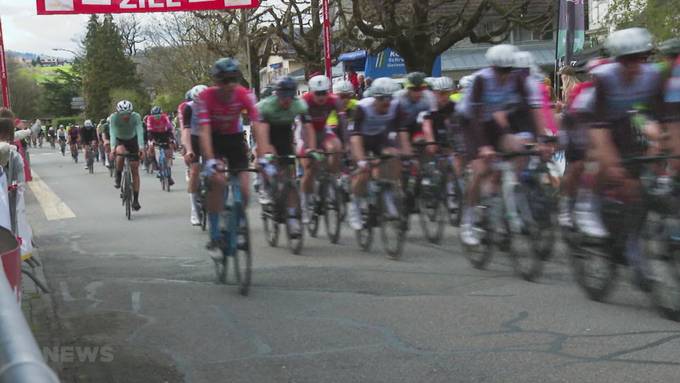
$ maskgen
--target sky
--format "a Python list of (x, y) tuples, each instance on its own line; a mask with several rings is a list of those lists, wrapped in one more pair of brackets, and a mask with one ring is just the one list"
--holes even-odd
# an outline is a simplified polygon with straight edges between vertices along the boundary
[(84, 36), (88, 15), (63, 15), (37, 16), (35, 0), (0, 0), (0, 17), (3, 29), (5, 48), (9, 50), (34, 53), (59, 57), (73, 57), (71, 53), (52, 51), (55, 48), (77, 51), (79, 42)]

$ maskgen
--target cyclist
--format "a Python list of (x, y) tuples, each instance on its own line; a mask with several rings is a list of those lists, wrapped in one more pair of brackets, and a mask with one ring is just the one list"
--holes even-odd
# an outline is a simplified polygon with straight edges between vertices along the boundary
[(77, 153), (78, 149), (79, 139), (80, 135), (80, 131), (79, 124), (78, 126), (77, 124), (72, 127), (68, 129), (68, 142), (70, 147), (71, 153)]
[[(108, 156), (111, 151), (110, 144), (109, 121), (108, 117), (107, 119), (101, 119), (97, 127), (97, 131), (100, 138), (104, 146), (104, 153)], [(107, 166), (110, 169), (113, 165), (112, 160), (109, 156)], [(108, 159), (102, 159), (102, 161), (106, 161)]]
[[(402, 148), (410, 148), (409, 141), (408, 128), (400, 122), (401, 114), (401, 106), (398, 100), (393, 99), (393, 94), (397, 87), (396, 82), (389, 78), (379, 78), (372, 82), (370, 90), (370, 96), (359, 101), (354, 114), (354, 124), (349, 128), (351, 152), (360, 172), (352, 181), (352, 190), (348, 213), (350, 226), (355, 230), (360, 230), (363, 224), (360, 212), (361, 205), (365, 202), (365, 197), (367, 193), (367, 186), (370, 176), (370, 168), (366, 159), (367, 155), (379, 156), (383, 154), (390, 154), (395, 155), (399, 153), (398, 145), (401, 144)], [(387, 173), (378, 175), (398, 182), (400, 174), (400, 163), (398, 158), (388, 160)], [(401, 213), (396, 211), (396, 207), (388, 205), (389, 213), (395, 215)]]
[[(623, 166), (620, 159), (645, 153), (653, 154), (657, 151), (661, 130), (658, 120), (662, 116), (663, 100), (663, 87), (662, 74), (656, 66), (647, 62), (654, 49), (651, 34), (644, 28), (631, 28), (613, 32), (607, 39), (605, 45), (615, 61), (598, 67), (593, 72), (594, 93), (593, 119), (590, 129), (590, 134), (600, 169), (606, 183), (616, 185), (613, 191), (626, 208), (640, 207), (641, 191), (639, 166)], [(618, 233), (626, 236), (626, 247), (624, 252), (631, 265), (636, 265), (635, 274), (638, 284), (644, 289), (649, 287), (645, 262), (640, 250), (640, 226), (631, 233)], [(634, 110), (644, 114), (647, 120), (646, 124), (636, 124), (630, 114)], [(643, 216), (635, 217), (637, 223), (642, 223)]]
[[(80, 130), (80, 143), (81, 143), (86, 161), (87, 162), (88, 151), (92, 146), (94, 151), (97, 146), (97, 134), (96, 129), (94, 125), (91, 120), (86, 120), (84, 123), (83, 129)], [(87, 170), (87, 164), (86, 167)]]
[(351, 83), (346, 80), (337, 81), (333, 86), (333, 92), (339, 99), (339, 104), (340, 112), (332, 111), (327, 120), (327, 124), (334, 132), (343, 146), (348, 142), (347, 130), (348, 125), (353, 123), (353, 114), (359, 102), (355, 97), (355, 91)]
[[(395, 99), (399, 102), (401, 115), (400, 118), (402, 125), (408, 130), (411, 142), (425, 141), (433, 139), (432, 126), (432, 121), (428, 118), (423, 118), (429, 113), (437, 110), (436, 103), (436, 98), (425, 81), (425, 74), (420, 72), (414, 72), (407, 75), (405, 83), (405, 89), (398, 91), (395, 95)], [(431, 155), (437, 150), (433, 147), (427, 147)]]
[[(521, 142), (526, 138), (527, 126), (518, 126), (511, 124), (517, 120), (511, 117), (512, 113), (528, 104), (533, 110), (533, 126), (543, 132), (541, 124), (536, 123), (542, 116), (534, 111), (541, 106), (540, 100), (530, 100), (526, 77), (514, 70), (517, 47), (507, 44), (499, 44), (488, 49), (486, 59), (492, 65), (473, 74), (474, 79), (462, 102), (462, 119), (466, 145), (466, 156), (472, 171), (471, 181), (466, 185), (466, 199), (467, 205), (463, 212), (460, 236), (463, 243), (469, 246), (477, 246), (480, 242), (473, 227), (475, 220), (475, 208), (480, 198), (481, 184), (493, 174), (490, 166), (496, 152), (502, 149), (514, 151), (521, 149)], [(494, 183), (494, 190), (498, 189), (497, 178)], [(540, 146), (541, 151), (546, 149)], [(534, 133), (533, 128), (529, 133)]]
[[(333, 111), (340, 114), (341, 108), (339, 98), (331, 93), (331, 83), (327, 76), (318, 75), (311, 78), (308, 83), (310, 91), (301, 97), (308, 107), (308, 112), (312, 120), (313, 131), (303, 129), (301, 133), (302, 139), (299, 143), (299, 154), (303, 155), (310, 152), (312, 153), (319, 148), (331, 154), (328, 158), (329, 170), (333, 175), (339, 171), (342, 145), (333, 131), (327, 124), (328, 117)], [(313, 160), (305, 158), (301, 160), (304, 170), (301, 182), (301, 202), (303, 209), (303, 224), (309, 224), (309, 204), (312, 198), (314, 177), (316, 173)]]
[[(155, 106), (151, 109), (151, 113), (146, 120), (146, 129), (150, 138), (149, 145), (149, 155), (155, 158), (155, 145), (167, 144), (169, 146), (165, 150), (168, 168), (172, 167), (172, 161), (174, 149), (173, 140), (174, 135), (173, 132), (174, 128), (167, 114), (162, 112), (161, 107)], [(169, 186), (174, 185), (174, 181), (171, 176), (168, 181)]]
[(204, 85), (197, 85), (188, 91), (185, 97), (187, 99), (178, 108), (178, 112), (179, 120), (182, 131), (182, 143), (184, 154), (184, 160), (189, 169), (189, 173), (188, 190), (190, 197), (191, 210), (190, 221), (192, 225), (197, 226), (201, 224), (198, 213), (198, 197), (200, 174), (200, 161), (201, 152), (199, 136), (198, 115), (194, 111), (194, 101), (200, 93), (209, 88)]
[[(204, 172), (211, 178), (207, 198), (208, 220), (210, 228), (210, 241), (206, 247), (210, 250), (216, 250), (220, 248), (219, 240), (220, 236), (219, 215), (224, 206), (224, 192), (226, 185), (226, 179), (223, 173), (225, 158), (229, 168), (236, 169), (243, 169), (248, 167), (248, 150), (245, 144), (243, 128), (240, 119), (241, 111), (245, 109), (252, 121), (258, 121), (258, 116), (254, 96), (249, 90), (239, 84), (242, 74), (237, 60), (230, 58), (221, 58), (215, 62), (211, 70), (211, 76), (214, 81), (215, 85), (201, 92), (194, 101), (194, 108), (193, 113), (197, 114), (200, 138), (200, 147), (205, 161)], [(249, 192), (249, 174), (245, 172), (239, 174), (240, 183), (244, 204), (247, 205)]]
[[(298, 117), (305, 132), (313, 132), (312, 120), (306, 103), (297, 97), (297, 83), (292, 77), (283, 77), (277, 81), (274, 95), (267, 98), (258, 103), (259, 117), (259, 126), (255, 129), (258, 156), (260, 165), (265, 171), (263, 175), (265, 184), (262, 190), (260, 203), (265, 204), (271, 203), (271, 199), (268, 189), (268, 178), (274, 175), (273, 166), (269, 163), (274, 155), (283, 156), (294, 156), (294, 140), (293, 127)], [(289, 201), (290, 217), (288, 223), (294, 235), (300, 234), (301, 226), (295, 217), (297, 201)], [(278, 162), (284, 165), (287, 172), (290, 164), (294, 164), (295, 160), (283, 159)], [(289, 177), (294, 177), (294, 174), (288, 174)]]
[(64, 125), (59, 125), (58, 129), (57, 130), (57, 137), (60, 144), (62, 143), (66, 144), (67, 139), (66, 135), (66, 131), (64, 127)]
[(48, 139), (51, 145), (53, 145), (55, 144), (56, 134), (54, 126), (50, 125), (48, 129)]
[(115, 187), (120, 189), (124, 162), (124, 158), (120, 155), (131, 155), (130, 165), (132, 176), (133, 200), (132, 207), (136, 212), (142, 208), (139, 202), (140, 183), (139, 170), (139, 161), (143, 156), (142, 149), (144, 145), (144, 130), (141, 117), (138, 113), (133, 111), (133, 106), (131, 102), (126, 100), (122, 100), (117, 104), (116, 111), (110, 116), (109, 127), (110, 138), (112, 151), (111, 156), (114, 157), (118, 155), (116, 159)]

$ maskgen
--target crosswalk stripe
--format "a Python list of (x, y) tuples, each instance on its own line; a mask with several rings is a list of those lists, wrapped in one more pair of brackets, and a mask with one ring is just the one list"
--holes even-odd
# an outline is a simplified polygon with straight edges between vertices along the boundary
[(32, 172), (32, 176), (33, 180), (28, 185), (38, 201), (48, 221), (61, 220), (75, 218), (76, 216), (74, 212), (63, 202), (39, 176), (33, 169)]

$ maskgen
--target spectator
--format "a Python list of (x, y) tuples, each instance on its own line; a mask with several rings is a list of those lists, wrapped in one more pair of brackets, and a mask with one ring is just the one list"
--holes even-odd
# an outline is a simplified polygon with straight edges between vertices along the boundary
[(360, 85), (358, 76), (357, 74), (351, 66), (346, 66), (347, 70), (346, 75), (347, 79), (352, 85), (354, 89), (356, 94), (358, 94), (360, 89)]
[(359, 90), (357, 93), (359, 99), (361, 99), (364, 97), (364, 93), (367, 87), (366, 86), (366, 81), (364, 75), (358, 75), (359, 86)]

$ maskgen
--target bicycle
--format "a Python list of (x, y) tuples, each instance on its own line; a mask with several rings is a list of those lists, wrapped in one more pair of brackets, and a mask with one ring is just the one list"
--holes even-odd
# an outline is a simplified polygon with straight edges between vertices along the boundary
[(132, 216), (131, 213), (132, 209), (131, 206), (133, 197), (132, 182), (132, 176), (130, 162), (131, 159), (138, 160), (138, 156), (131, 154), (117, 154), (117, 156), (122, 156), (125, 160), (122, 174), (121, 183), (121, 195), (122, 204), (125, 209), (125, 214), (128, 220), (131, 220)]
[(62, 156), (65, 156), (65, 152), (66, 142), (65, 140), (60, 140), (60, 150), (62, 154)]
[[(654, 306), (667, 319), (680, 321), (680, 217), (678, 213), (680, 206), (678, 195), (680, 188), (680, 181), (665, 174), (658, 175), (648, 167), (652, 164), (667, 165), (668, 160), (679, 159), (680, 156), (661, 155), (634, 157), (622, 160), (623, 165), (640, 166), (643, 170), (641, 176), (642, 193), (640, 203), (625, 203), (605, 191), (602, 203), (602, 218), (611, 236), (597, 242), (582, 235), (574, 235), (568, 243), (573, 273), (577, 282), (591, 300), (603, 302), (614, 287), (620, 266), (629, 266), (637, 277), (638, 287), (649, 295)], [(639, 235), (643, 245), (638, 259), (630, 259), (624, 254), (629, 240), (634, 235)]]
[(86, 154), (86, 160), (87, 168), (89, 173), (92, 174), (94, 173), (94, 156), (95, 154), (94, 149), (91, 144), (88, 147)]
[[(363, 201), (358, 204), (363, 223), (362, 229), (355, 231), (357, 241), (361, 249), (366, 252), (370, 251), (373, 240), (373, 228), (380, 227), (383, 246), (390, 259), (397, 260), (401, 257), (408, 226), (407, 219), (407, 213), (404, 208), (404, 197), (403, 190), (396, 180), (378, 179), (371, 177), (368, 182), (368, 197), (366, 203)], [(385, 165), (385, 160), (395, 159), (395, 155), (384, 154), (379, 156), (365, 158), (371, 170), (376, 167)]]
[(229, 176), (229, 185), (225, 192), (223, 213), (221, 215), (221, 228), (220, 249), (223, 255), (219, 258), (214, 258), (217, 279), (219, 283), (227, 284), (230, 259), (233, 266), (235, 281), (239, 288), (240, 294), (244, 296), (248, 295), (252, 277), (252, 257), (248, 219), (245, 206), (241, 192), (241, 187), (238, 175), (243, 172), (257, 172), (257, 169), (240, 169), (224, 170)]
[(170, 146), (166, 143), (160, 143), (156, 145), (158, 149), (158, 165), (159, 179), (161, 184), (162, 190), (170, 192), (170, 185), (169, 181), (171, 177), (171, 169), (168, 164), (168, 160), (166, 156), (166, 150)]
[[(295, 161), (291, 164), (286, 165), (288, 171), (284, 173), (278, 163), (275, 165), (269, 165), (275, 167), (275, 173), (270, 175), (269, 186), (269, 190), (273, 200), (270, 203), (262, 205), (262, 216), (265, 235), (270, 246), (274, 247), (278, 246), (279, 233), (279, 225), (285, 224), (288, 247), (293, 254), (299, 255), (302, 249), (304, 240), (304, 229), (301, 225), (302, 219), (302, 210), (296, 178), (289, 176), (295, 174), (296, 166)], [(296, 160), (304, 157), (292, 156), (276, 156), (277, 163), (282, 160)], [(296, 220), (300, 226), (299, 230), (292, 230), (291, 224), (291, 220)], [(291, 201), (294, 201), (294, 207), (289, 206)]]
[(79, 157), (78, 145), (76, 144), (72, 144), (70, 150), (71, 148), (71, 156), (75, 163), (78, 163), (78, 155)]
[(327, 158), (326, 156), (333, 153), (316, 152), (322, 157), (317, 161), (322, 164), (314, 182), (314, 198), (309, 202), (311, 214), (308, 226), (308, 231), (311, 237), (316, 237), (318, 232), (320, 218), (323, 216), (325, 226), (328, 237), (332, 244), (337, 244), (339, 240), (342, 223), (342, 217), (343, 193), (335, 177), (329, 172)]

